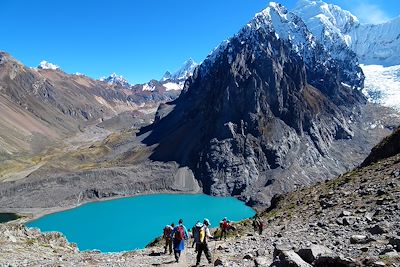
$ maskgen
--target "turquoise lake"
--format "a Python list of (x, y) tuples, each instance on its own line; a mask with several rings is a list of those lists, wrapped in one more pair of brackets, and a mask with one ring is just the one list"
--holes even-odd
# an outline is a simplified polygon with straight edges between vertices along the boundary
[(226, 217), (232, 221), (237, 221), (254, 216), (255, 211), (238, 200), (231, 197), (214, 197), (202, 195), (159, 194), (157, 195), (147, 195), (86, 204), (76, 208), (48, 215), (27, 223), (27, 227), (38, 227), (42, 232), (55, 231), (63, 233), (69, 241), (77, 244), (80, 250), (88, 250), (95, 249), (105, 252), (117, 252), (143, 248), (156, 237), (162, 235), (162, 230), (166, 224), (177, 223), (180, 218), (184, 219), (184, 224), (188, 230), (199, 220), (207, 217), (211, 222), (211, 227), (218, 227), (219, 221)]

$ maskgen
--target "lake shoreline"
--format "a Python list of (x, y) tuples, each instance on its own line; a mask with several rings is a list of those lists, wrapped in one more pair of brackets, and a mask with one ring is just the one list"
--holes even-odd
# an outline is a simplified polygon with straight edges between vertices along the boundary
[(146, 195), (167, 194), (175, 195), (184, 194), (204, 194), (201, 190), (195, 191), (189, 191), (161, 190), (159, 191), (154, 191), (142, 192), (134, 194), (126, 195), (119, 195), (107, 197), (92, 199), (86, 199), (78, 204), (72, 205), (62, 206), (58, 206), (47, 208), (0, 208), (0, 213), (13, 213), (21, 217), (13, 222), (19, 222), (24, 224), (50, 214), (56, 213), (76, 208), (90, 203), (94, 203), (114, 200)]
[[(61, 212), (72, 209), (91, 203), (101, 202), (127, 198), (146, 195), (167, 194), (175, 195), (184, 194), (204, 194), (201, 189), (197, 191), (188, 191), (168, 190), (152, 191), (144, 192), (128, 195), (122, 195), (92, 199), (86, 199), (77, 205), (59, 206), (47, 208), (0, 208), (0, 213), (13, 213), (20, 217), (12, 222), (18, 222), (24, 224), (50, 214)], [(248, 205), (243, 201), (234, 196), (232, 196), (242, 202), (247, 206), (251, 208), (256, 212), (260, 212), (260, 209), (256, 206)], [(220, 197), (226, 197), (224, 196), (217, 196)]]
[[(237, 222), (254, 216), (257, 212), (235, 197), (222, 197), (189, 193), (183, 194), (159, 193), (157, 194), (147, 194), (126, 198), (121, 198), (108, 201), (99, 201), (61, 212), (56, 212), (34, 220), (28, 219), (25, 224), (28, 228), (38, 228), (42, 232), (61, 232), (71, 243), (76, 243), (81, 251), (96, 250), (107, 253), (136, 250), (145, 248), (154, 238), (159, 236), (166, 224), (177, 223), (178, 219), (183, 219), (188, 230), (199, 221), (208, 218), (211, 222), (212, 227), (218, 227), (221, 220), (225, 217), (229, 218), (232, 222)], [(140, 232), (134, 229), (147, 229)]]

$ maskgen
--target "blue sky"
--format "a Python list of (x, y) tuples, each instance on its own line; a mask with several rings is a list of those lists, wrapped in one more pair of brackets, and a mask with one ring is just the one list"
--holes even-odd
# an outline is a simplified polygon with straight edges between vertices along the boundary
[[(257, 0), (207, 0), (197, 1), (177, 0), (173, 1), (161, 0), (130, 1), (122, 0), (0, 0), (0, 5), (2, 26), (0, 28), (0, 50), (6, 51), (28, 66), (37, 66), (42, 59), (58, 65), (65, 71), (69, 73), (79, 72), (95, 78), (115, 72), (124, 76), (132, 83), (146, 82), (152, 78), (159, 79), (166, 70), (174, 71), (189, 57), (201, 62), (209, 52), (222, 41), (230, 37), (256, 13), (268, 5), (269, 1)], [(352, 12), (363, 22), (381, 22), (400, 15), (400, 5), (398, 0), (328, 0), (327, 3), (335, 3)], [(296, 4), (295, 0), (278, 1), (290, 9)]]

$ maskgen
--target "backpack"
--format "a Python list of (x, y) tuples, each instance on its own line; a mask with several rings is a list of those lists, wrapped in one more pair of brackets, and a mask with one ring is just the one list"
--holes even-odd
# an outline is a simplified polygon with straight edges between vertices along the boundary
[(227, 230), (229, 226), (228, 222), (227, 221), (223, 221), (222, 228), (225, 230)]
[(179, 225), (181, 226), (177, 226), (177, 228), (175, 232), (175, 235), (174, 236), (175, 240), (184, 240), (185, 238), (185, 232), (183, 226)]
[(169, 237), (172, 231), (172, 227), (168, 225), (164, 228), (164, 235), (165, 237)]
[(196, 225), (197, 226), (193, 227), (193, 236), (194, 240), (196, 243), (200, 243), (200, 233), (202, 226)]
[(205, 240), (206, 235), (205, 231), (205, 227), (201, 227), (200, 231), (199, 232), (199, 239), (200, 243), (205, 243), (206, 239)]

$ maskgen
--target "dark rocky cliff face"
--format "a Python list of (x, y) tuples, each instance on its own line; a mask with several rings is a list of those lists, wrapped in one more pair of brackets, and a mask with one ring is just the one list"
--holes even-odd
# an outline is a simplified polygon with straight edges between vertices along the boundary
[(400, 127), (399, 127), (390, 135), (385, 138), (371, 150), (371, 152), (361, 165), (363, 167), (367, 166), (378, 161), (394, 156), (400, 153)]
[[(340, 140), (349, 140), (353, 138), (354, 131), (349, 123), (349, 117), (357, 106), (364, 104), (365, 100), (360, 91), (352, 88), (362, 87), (363, 77), (353, 53), (349, 52), (347, 64), (331, 57), (320, 44), (306, 43), (299, 53), (294, 51), (291, 41), (278, 38), (276, 32), (268, 27), (250, 28), (245, 27), (195, 70), (193, 77), (188, 80), (180, 97), (167, 108), (164, 104), (163, 109), (172, 109), (169, 114), (156, 119), (152, 132), (145, 142), (149, 144), (160, 143), (151, 158), (160, 161), (177, 161), (180, 165), (191, 167), (206, 193), (218, 195), (232, 195), (239, 196), (250, 203), (267, 202), (274, 193), (288, 190), (298, 185), (308, 184), (314, 181), (328, 178), (346, 168), (348, 161), (345, 154), (333, 156), (333, 144)], [(294, 18), (292, 23), (305, 27), (299, 18)], [(304, 27), (302, 34), (307, 36), (308, 32)]]

